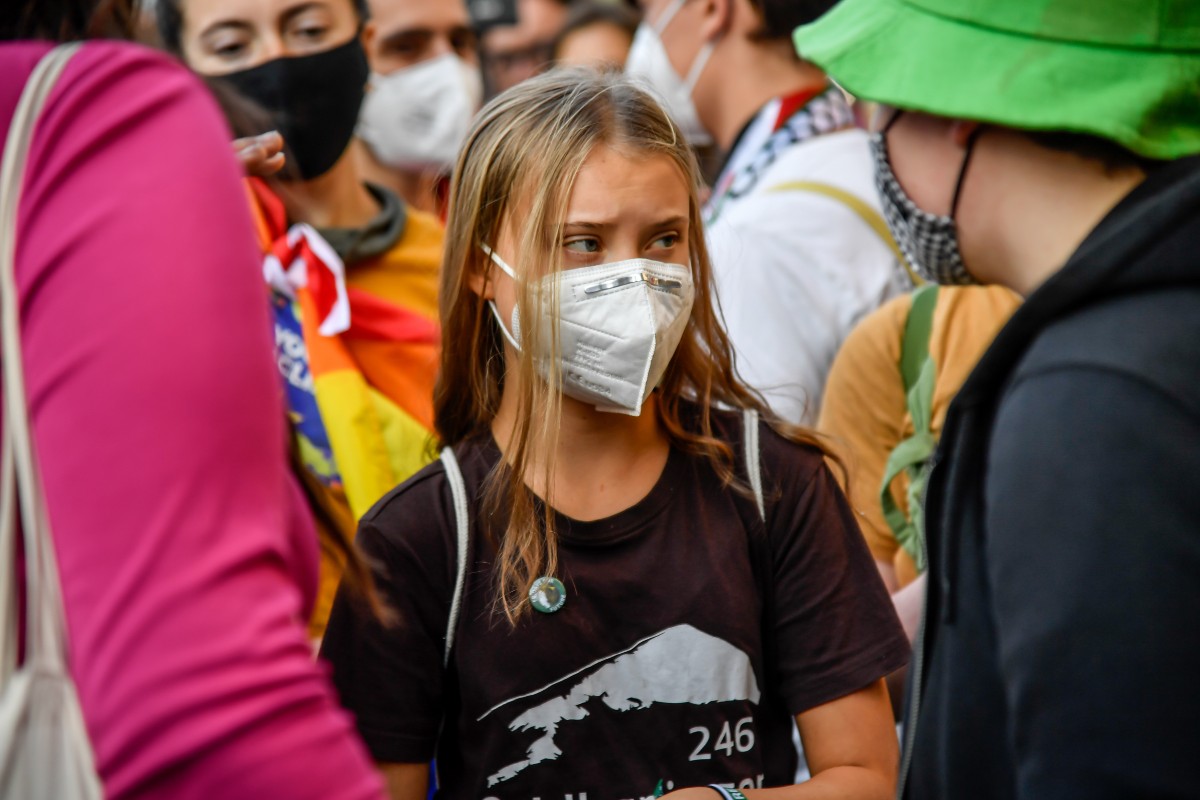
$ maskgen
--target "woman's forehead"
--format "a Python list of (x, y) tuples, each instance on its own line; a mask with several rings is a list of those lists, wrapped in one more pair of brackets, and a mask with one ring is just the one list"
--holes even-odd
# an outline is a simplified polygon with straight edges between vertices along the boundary
[(633, 217), (661, 217), (665, 214), (687, 214), (691, 197), (689, 181), (674, 158), (665, 153), (644, 153), (599, 144), (585, 159), (576, 177), (567, 201), (567, 222), (580, 216), (595, 221), (613, 221)]
[(287, 23), (288, 19), (313, 11), (326, 13), (335, 18), (356, 13), (353, 0), (180, 0), (179, 4), (190, 31), (197, 34), (214, 25), (225, 23), (250, 27), (275, 28)]

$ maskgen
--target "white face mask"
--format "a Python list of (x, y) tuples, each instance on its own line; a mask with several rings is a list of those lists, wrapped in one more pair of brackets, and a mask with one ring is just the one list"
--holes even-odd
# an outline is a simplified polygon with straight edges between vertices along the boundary
[(446, 54), (385, 75), (371, 74), (370, 87), (360, 112), (358, 133), (378, 160), (389, 166), (402, 169), (451, 168), (482, 100), (482, 84), (479, 71), (454, 54)]
[(682, 130), (687, 141), (694, 146), (704, 146), (712, 143), (712, 137), (700, 122), (692, 98), (692, 92), (713, 50), (714, 42), (705, 41), (688, 71), (686, 78), (681, 79), (672, 66), (660, 36), (687, 0), (675, 0), (652, 26), (643, 21), (637, 29), (625, 66), (625, 71), (628, 75), (641, 78), (658, 94), (665, 108)]
[[(595, 266), (566, 270), (542, 278), (541, 290), (547, 298), (557, 282), (560, 356), (559, 366), (564, 394), (593, 405), (599, 410), (638, 416), (649, 393), (658, 385), (686, 328), (695, 295), (690, 267), (644, 259), (632, 259)], [(522, 330), (517, 306), (513, 308), (510, 332), (493, 301), (488, 301), (506, 339), (519, 351)], [(486, 244), (483, 248), (497, 266), (515, 280), (514, 271)], [(544, 354), (536, 360), (543, 379), (548, 379), (548, 361)], [(548, 350), (551, 334), (546, 326), (540, 340)], [(554, 315), (546, 315), (544, 322), (549, 323)]]

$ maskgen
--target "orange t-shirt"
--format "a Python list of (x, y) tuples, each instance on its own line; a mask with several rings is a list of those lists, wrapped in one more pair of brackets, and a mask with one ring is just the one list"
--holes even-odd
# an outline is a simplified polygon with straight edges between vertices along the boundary
[[(843, 486), (857, 514), (866, 542), (877, 561), (893, 564), (900, 588), (917, 578), (916, 565), (898, 543), (883, 516), (879, 495), (887, 458), (898, 443), (914, 433), (899, 365), (903, 337), (911, 302), (911, 294), (891, 300), (861, 321), (846, 339), (832, 366), (817, 429), (831, 438), (831, 447), (845, 462), (849, 475), (849, 486)], [(939, 437), (951, 401), (997, 333), (1020, 303), (1020, 297), (1004, 287), (941, 287), (939, 291), (930, 338), (930, 352), (937, 369), (931, 416), (931, 433)], [(901, 472), (890, 488), (899, 507), (906, 512), (907, 475)]]

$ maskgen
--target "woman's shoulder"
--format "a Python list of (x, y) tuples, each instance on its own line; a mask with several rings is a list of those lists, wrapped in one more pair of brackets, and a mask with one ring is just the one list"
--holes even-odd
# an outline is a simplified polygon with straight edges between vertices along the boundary
[[(769, 415), (756, 414), (758, 459), (765, 474), (772, 475), (798, 474), (806, 478), (823, 466), (825, 454), (815, 440), (810, 440), (798, 435), (804, 429), (797, 429)], [(714, 406), (709, 409), (709, 418), (714, 436), (732, 447), (739, 459), (746, 459), (745, 448), (749, 443), (746, 433), (746, 424), (749, 418), (746, 409), (719, 408)], [(694, 405), (685, 410), (689, 417), (684, 421), (692, 431), (700, 431), (700, 406)]]
[[(444, 450), (440, 456), (387, 493), (362, 517), (361, 525), (376, 528), (385, 533), (409, 526), (414, 518), (437, 520), (439, 524), (431, 527), (450, 528), (454, 500), (449, 482), (446, 454)], [(455, 464), (464, 481), (464, 486), (469, 498), (475, 496), (498, 456), (494, 443), (477, 437), (452, 447)]]
[[(182, 84), (203, 91), (202, 82), (175, 59), (160, 51), (135, 43), (111, 40), (91, 40), (79, 44), (79, 49), (72, 58), (60, 80), (60, 92), (69, 92), (82, 84), (92, 88), (110, 85), (126, 85), (148, 79), (159, 80), (174, 75)], [(55, 43), (46, 41), (20, 41), (0, 44), (0, 71), (17, 79), (6, 83), (6, 88), (19, 91), (40, 60), (56, 47)]]
[(360, 520), (359, 525), (386, 528), (393, 519), (410, 517), (414, 509), (425, 507), (437, 502), (445, 490), (446, 478), (446, 468), (442, 458), (438, 458), (405, 480), (388, 492), (374, 504)]
[(818, 472), (826, 468), (826, 452), (811, 433), (804, 436), (808, 429), (799, 428), (777, 419), (764, 419), (759, 421), (760, 458), (764, 473), (778, 483), (797, 482), (806, 483)]
[(424, 574), (439, 592), (448, 592), (453, 583), (460, 550), (458, 536), (459, 514), (465, 514), (468, 525), (477, 504), (471, 501), (478, 495), (488, 471), (499, 456), (495, 447), (478, 441), (467, 441), (453, 447), (455, 462), (463, 479), (468, 501), (464, 504), (456, 502), (445, 454), (413, 475), (382, 497), (361, 519), (356, 540), (357, 545), (383, 568), (385, 587), (399, 576)]
[[(29, 158), (32, 165), (44, 163), (54, 171), (74, 172), (84, 157), (92, 164), (105, 161), (96, 157), (98, 152), (121, 154), (117, 162), (121, 178), (129, 180), (143, 166), (159, 167), (143, 148), (153, 140), (161, 153), (207, 164), (219, 160), (234, 166), (229, 144), (231, 136), (216, 104), (200, 80), (169, 56), (138, 44), (112, 41), (85, 41), (65, 68), (40, 117)], [(0, 82), (0, 116), (10, 119), (27, 79), (39, 61), (53, 48), (51, 42), (5, 44), (0, 50), (0, 74), (19, 76), (16, 80)]]
[(172, 95), (199, 101), (206, 107), (204, 113), (221, 117), (217, 105), (201, 79), (169, 55), (136, 43), (109, 41), (91, 41), (84, 43), (64, 74), (64, 92), (74, 93), (82, 100), (106, 99), (126, 107), (147, 109), (153, 107)]
[[(98, 40), (82, 43), (61, 76), (48, 104), (46, 113), (51, 114), (65, 107), (68, 114), (78, 114), (80, 105), (94, 104), (98, 96), (118, 99), (127, 104), (144, 101), (143, 90), (173, 75), (181, 84), (202, 91), (201, 83), (184, 68), (165, 55), (144, 46), (126, 42)], [(0, 83), (0, 114), (4, 120), (10, 119), (26, 83), (36, 66), (57, 45), (47, 41), (18, 41), (0, 44), (0, 71), (7, 79)]]

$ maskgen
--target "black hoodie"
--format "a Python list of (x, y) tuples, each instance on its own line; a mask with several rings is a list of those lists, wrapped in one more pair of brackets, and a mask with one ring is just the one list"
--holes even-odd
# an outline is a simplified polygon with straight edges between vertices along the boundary
[(930, 577), (925, 626), (911, 666), (903, 777), (904, 797), (985, 800), (989, 798), (1179, 798), (1200, 796), (1200, 157), (1161, 166), (1107, 215), (1063, 268), (1031, 295), (999, 335), (961, 391), (948, 414), (926, 501)]

